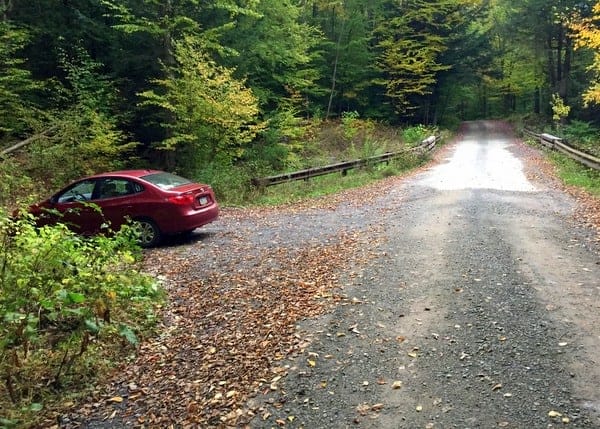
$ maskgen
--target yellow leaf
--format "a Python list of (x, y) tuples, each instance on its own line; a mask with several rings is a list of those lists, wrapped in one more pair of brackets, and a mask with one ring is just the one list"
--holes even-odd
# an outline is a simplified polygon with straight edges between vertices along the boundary
[(310, 367), (314, 367), (316, 366), (316, 362), (314, 360), (308, 359), (307, 362)]
[(111, 398), (110, 397), (109, 402), (111, 402), (119, 403), (123, 402), (123, 398), (119, 396), (115, 396)]
[(397, 380), (399, 381), (394, 381), (392, 385), (392, 389), (394, 389), (396, 390), (401, 388), (402, 386), (402, 381), (401, 381)]
[(554, 410), (552, 410), (548, 412), (548, 416), (551, 417), (560, 417), (563, 415), (559, 412)]

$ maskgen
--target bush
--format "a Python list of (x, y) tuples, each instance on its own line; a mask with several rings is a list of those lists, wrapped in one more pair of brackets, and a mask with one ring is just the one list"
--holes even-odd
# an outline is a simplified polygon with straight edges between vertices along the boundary
[(0, 160), (0, 207), (12, 206), (15, 202), (27, 194), (34, 191), (34, 186), (33, 182), (28, 176), (23, 174), (23, 167), (13, 160), (9, 159), (5, 160)]
[(600, 142), (598, 137), (599, 133), (599, 129), (588, 122), (574, 120), (567, 125), (563, 127), (562, 131), (563, 135), (561, 137), (565, 138), (567, 142), (592, 154), (600, 157)]
[(161, 302), (162, 293), (156, 282), (151, 278), (138, 272), (134, 264), (139, 255), (132, 230), (125, 228), (110, 238), (101, 236), (89, 239), (77, 236), (61, 224), (36, 228), (31, 218), (24, 214), (21, 220), (13, 221), (4, 213), (0, 212), (0, 342), (0, 378), (4, 383), (4, 392), (0, 396), (0, 409), (7, 410), (3, 424), (14, 420), (34, 419), (33, 413), (42, 409), (46, 401), (52, 403), (52, 395), (74, 384), (84, 383), (94, 377), (107, 358), (123, 350), (124, 345), (136, 345), (140, 334), (154, 323), (155, 306)]
[(402, 131), (402, 138), (407, 145), (413, 147), (417, 146), (426, 138), (432, 134), (425, 126), (418, 124), (420, 125), (413, 126), (406, 128)]

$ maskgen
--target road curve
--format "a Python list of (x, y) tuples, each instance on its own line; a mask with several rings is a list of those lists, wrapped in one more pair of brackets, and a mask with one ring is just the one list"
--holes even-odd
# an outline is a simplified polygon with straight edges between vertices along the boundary
[(315, 220), (327, 232), (341, 217), (367, 229), (374, 256), (344, 279), (347, 302), (321, 318), (304, 321), (297, 329), (308, 342), (302, 353), (284, 363), (289, 370), (277, 391), (253, 398), (250, 407), (258, 410), (251, 427), (359, 428), (600, 428), (600, 268), (597, 250), (588, 242), (588, 232), (573, 222), (574, 200), (545, 182), (528, 180), (525, 152), (530, 152), (504, 128), (493, 122), (467, 123), (461, 140), (447, 150), (448, 159), (390, 188), (386, 194), (360, 207), (342, 205), (335, 210), (321, 213)]

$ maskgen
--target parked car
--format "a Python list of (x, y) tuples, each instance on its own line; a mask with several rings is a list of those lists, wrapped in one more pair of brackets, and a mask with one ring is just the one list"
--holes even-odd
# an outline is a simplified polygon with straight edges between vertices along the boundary
[(94, 235), (110, 230), (117, 231), (123, 224), (132, 221), (138, 230), (140, 243), (144, 248), (158, 244), (164, 236), (190, 232), (217, 219), (219, 212), (219, 208), (212, 188), (208, 185), (193, 182), (185, 178), (159, 170), (125, 170), (98, 174), (77, 180), (47, 199), (30, 207), (29, 211), (35, 216), (38, 225), (64, 223), (74, 231), (83, 235)]

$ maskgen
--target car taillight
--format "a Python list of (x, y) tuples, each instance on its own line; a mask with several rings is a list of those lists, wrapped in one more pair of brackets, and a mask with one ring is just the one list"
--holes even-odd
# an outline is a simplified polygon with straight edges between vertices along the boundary
[(171, 197), (168, 198), (168, 201), (176, 205), (192, 205), (194, 201), (194, 195), (192, 194), (182, 194), (184, 195), (179, 195)]

